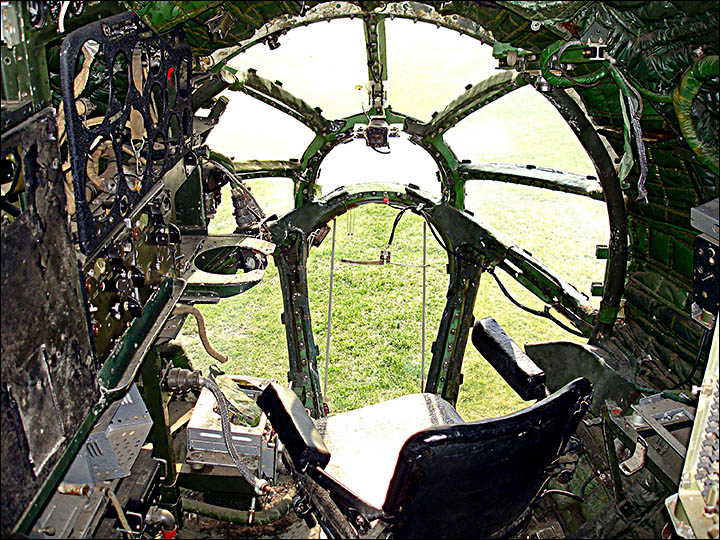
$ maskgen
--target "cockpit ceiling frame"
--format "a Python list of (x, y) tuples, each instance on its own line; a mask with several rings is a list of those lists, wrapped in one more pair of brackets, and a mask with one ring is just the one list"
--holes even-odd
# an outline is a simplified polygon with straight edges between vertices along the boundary
[(258, 28), (252, 36), (235, 45), (217, 50), (200, 58), (201, 69), (208, 71), (216, 71), (234, 57), (255, 45), (266, 41), (272, 36), (279, 36), (294, 28), (305, 26), (318, 22), (331, 21), (335, 19), (362, 17), (370, 12), (380, 19), (397, 17), (444, 27), (479, 40), (484, 43), (491, 44), (495, 41), (494, 36), (480, 25), (468, 18), (457, 15), (443, 15), (429, 6), (419, 2), (409, 2), (389, 3), (369, 11), (353, 3), (341, 1), (320, 3), (300, 15), (292, 16), (286, 15), (270, 21)]
[[(200, 93), (203, 102), (225, 89), (241, 91), (289, 115), (314, 131), (316, 135), (303, 154), (300, 171), (293, 176), (296, 180), (295, 206), (302, 205), (318, 193), (315, 183), (321, 162), (336, 145), (350, 140), (353, 125), (366, 121), (369, 115), (384, 115), (389, 122), (402, 123), (412, 142), (421, 146), (432, 156), (438, 167), (442, 186), (442, 197), (458, 208), (464, 208), (464, 179), (458, 171), (459, 160), (443, 138), (443, 134), (467, 116), (508, 93), (527, 84), (523, 75), (515, 71), (497, 73), (468, 88), (451, 102), (427, 124), (387, 107), (373, 107), (368, 111), (337, 120), (325, 119), (320, 108), (313, 108), (302, 99), (283, 89), (279, 81), (272, 82), (258, 75), (254, 70), (238, 71), (227, 64), (235, 55), (264, 40), (274, 32), (284, 33), (299, 26), (341, 18), (363, 16), (367, 46), (369, 80), (381, 86), (386, 76), (384, 49), (384, 35), (377, 30), (385, 18), (401, 17), (447, 27), (487, 43), (493, 43), (492, 36), (471, 20), (456, 15), (444, 16), (422, 4), (414, 2), (387, 4), (383, 8), (368, 12), (353, 4), (342, 3), (320, 4), (301, 17), (285, 17), (268, 23), (259, 29), (254, 36), (235, 47), (220, 50), (201, 60), (201, 67), (213, 73)], [(198, 99), (193, 105), (197, 109), (201, 104)]]
[[(494, 37), (471, 20), (456, 15), (444, 16), (418, 3), (407, 2), (386, 5), (381, 9), (368, 12), (350, 3), (320, 4), (301, 17), (285, 17), (266, 24), (250, 38), (233, 48), (219, 51), (201, 59), (202, 68), (215, 73), (216, 87), (218, 92), (225, 88), (242, 91), (284, 112), (313, 130), (316, 134), (301, 158), (299, 168), (290, 175), (295, 181), (295, 208), (309, 204), (320, 193), (316, 182), (322, 162), (333, 148), (352, 139), (354, 126), (368, 121), (370, 116), (384, 115), (389, 124), (402, 124), (411, 141), (427, 151), (438, 166), (442, 200), (459, 209), (464, 209), (465, 183), (469, 176), (461, 170), (461, 162), (444, 139), (444, 133), (469, 115), (528, 82), (524, 74), (516, 71), (506, 71), (495, 74), (466, 89), (428, 122), (424, 123), (387, 107), (377, 108), (338, 120), (328, 120), (315, 108), (283, 89), (279, 82), (271, 82), (257, 75), (255, 71), (240, 72), (226, 65), (231, 58), (275, 33), (283, 33), (298, 26), (340, 18), (362, 16), (364, 21), (368, 60), (368, 76), (371, 84), (379, 85), (381, 93), (384, 73), (384, 33), (378, 31), (384, 18), (397, 16), (447, 27), (487, 43), (494, 43)], [(626, 216), (618, 179), (605, 147), (596, 143), (597, 135), (582, 109), (569, 113), (567, 99), (546, 96), (571, 126), (576, 135), (581, 136), (578, 126), (584, 126), (583, 134), (591, 138), (592, 142), (582, 142), (595, 165), (610, 216), (610, 252), (606, 273), (608, 279), (603, 291), (600, 313), (593, 336), (594, 341), (609, 334), (617, 316), (624, 283), (627, 258), (627, 231)], [(533, 182), (531, 171), (524, 175), (504, 175), (501, 180), (519, 183)], [(573, 189), (560, 182), (553, 185), (553, 189), (592, 196), (590, 191)], [(252, 177), (278, 175), (276, 170), (252, 170)], [(545, 188), (542, 178), (538, 178), (535, 184)], [(598, 164), (608, 165), (600, 169)]]

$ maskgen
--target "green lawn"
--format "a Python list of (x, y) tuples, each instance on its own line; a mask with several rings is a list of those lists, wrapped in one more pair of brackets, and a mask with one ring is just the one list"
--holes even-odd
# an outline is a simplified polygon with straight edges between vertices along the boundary
[[(350, 232), (347, 214), (337, 220), (335, 280), (327, 400), (335, 413), (419, 391), (421, 356), (420, 346), (422, 273), (419, 268), (358, 266), (340, 263), (339, 259), (377, 259), (381, 248), (385, 246), (396, 211), (375, 204), (352, 210), (354, 225)], [(607, 242), (608, 226), (604, 204), (578, 196), (519, 186), (477, 181), (467, 184), (467, 207), (488, 227), (502, 231), (588, 294), (591, 281), (602, 280), (605, 265), (594, 258), (594, 245)], [(210, 342), (232, 359), (223, 367), (226, 371), (285, 380), (288, 368), (285, 333), (280, 321), (282, 302), (277, 271), (271, 262), (263, 281), (248, 292), (215, 305), (199, 306), (207, 320)], [(508, 156), (522, 163), (533, 163), (586, 172), (590, 163), (564, 124), (554, 123), (546, 108), (533, 104), (525, 125), (541, 125), (540, 137), (513, 133), (519, 142)], [(525, 405), (470, 345), (466, 350), (458, 409), (466, 420), (502, 415)], [(475, 308), (475, 318), (493, 316), (518, 343), (556, 339), (577, 339), (549, 322), (524, 313), (508, 302), (488, 275), (482, 281)], [(321, 246), (312, 250), (308, 262), (311, 311), (316, 343), (320, 347), (319, 368), (323, 379), (331, 238), (329, 234)], [(447, 256), (428, 233), (427, 312), (426, 371), (431, 359), (430, 349), (443, 310), (448, 279), (445, 269)], [(399, 224), (392, 248), (393, 261), (419, 265), (422, 257), (422, 219), (408, 212)], [(248, 183), (267, 213), (284, 213), (292, 208), (292, 187), (288, 180), (268, 179)], [(205, 369), (214, 361), (204, 351), (197, 338), (195, 322), (189, 318), (179, 338), (198, 368)], [(505, 107), (495, 107), (495, 123), (519, 113), (516, 109), (539, 97), (525, 93), (504, 98)], [(231, 233), (234, 227), (228, 190), (211, 228), (211, 233)], [(535, 309), (543, 304), (502, 272), (498, 273), (514, 296)], [(492, 160), (481, 153), (470, 158)], [(502, 155), (495, 161), (510, 161)]]

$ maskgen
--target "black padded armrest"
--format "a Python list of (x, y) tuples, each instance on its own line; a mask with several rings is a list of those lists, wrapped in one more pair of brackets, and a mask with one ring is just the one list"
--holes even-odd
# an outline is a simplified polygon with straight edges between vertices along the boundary
[(545, 386), (545, 374), (524, 352), (493, 318), (489, 317), (476, 322), (472, 332), (472, 342), (474, 346), (523, 400), (544, 399), (547, 395), (547, 390)]
[(329, 461), (331, 456), (313, 422), (302, 405), (297, 396), (292, 390), (271, 382), (257, 399), (257, 404), (265, 413), (288, 452), (296, 468), (300, 471), (304, 471), (307, 466), (314, 467), (318, 466), (324, 468)]

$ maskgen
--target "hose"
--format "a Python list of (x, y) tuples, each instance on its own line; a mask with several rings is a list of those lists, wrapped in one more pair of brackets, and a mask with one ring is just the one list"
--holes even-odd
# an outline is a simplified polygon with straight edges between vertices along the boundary
[(254, 489), (257, 494), (261, 495), (271, 490), (267, 481), (259, 478), (252, 474), (246, 465), (242, 463), (232, 440), (230, 421), (226, 398), (215, 382), (210, 378), (202, 377), (199, 384), (212, 392), (218, 404), (220, 414), (223, 437), (229, 453), (237, 469), (245, 479)]
[(696, 155), (699, 161), (717, 175), (720, 169), (720, 159), (717, 152), (717, 148), (702, 139), (698, 133), (691, 116), (693, 100), (698, 94), (704, 82), (719, 75), (718, 55), (701, 57), (694, 61), (684, 74), (678, 87), (675, 91), (673, 97), (673, 104), (682, 134), (687, 143)]
[[(663, 94), (651, 91), (639, 85), (636, 81), (632, 80), (632, 86), (646, 99), (650, 101), (662, 103), (673, 103), (673, 94)], [(626, 78), (630, 81), (630, 76), (626, 74)]]
[(173, 315), (193, 315), (196, 320), (198, 328), (198, 333), (204, 348), (209, 355), (220, 362), (224, 363), (228, 361), (228, 356), (220, 353), (212, 347), (208, 340), (203, 316), (199, 310), (193, 306), (179, 305), (173, 310)]
[(181, 497), (182, 507), (186, 511), (206, 516), (222, 521), (248, 525), (266, 525), (277, 521), (286, 515), (292, 507), (291, 499), (286, 497), (282, 499), (272, 507), (264, 510), (252, 512), (229, 508), (210, 504), (185, 497)]

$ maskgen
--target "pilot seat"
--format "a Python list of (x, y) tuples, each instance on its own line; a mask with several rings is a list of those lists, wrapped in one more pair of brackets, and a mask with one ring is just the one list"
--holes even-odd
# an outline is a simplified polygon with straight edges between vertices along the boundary
[(476, 322), (472, 336), (473, 343), (523, 399), (537, 399), (533, 405), (502, 417), (465, 423), (452, 405), (437, 395), (426, 393), (413, 394), (313, 422), (293, 391), (272, 382), (257, 399), (285, 447), (284, 456), (297, 484), (296, 509), (300, 514), (313, 512), (328, 537), (458, 538), (467, 537), (503, 537), (517, 532), (527, 521), (548, 480), (563, 470), (557, 465), (564, 454), (577, 446), (569, 443), (593, 396), (590, 381), (580, 377), (550, 395), (544, 385), (545, 376), (492, 318)]

